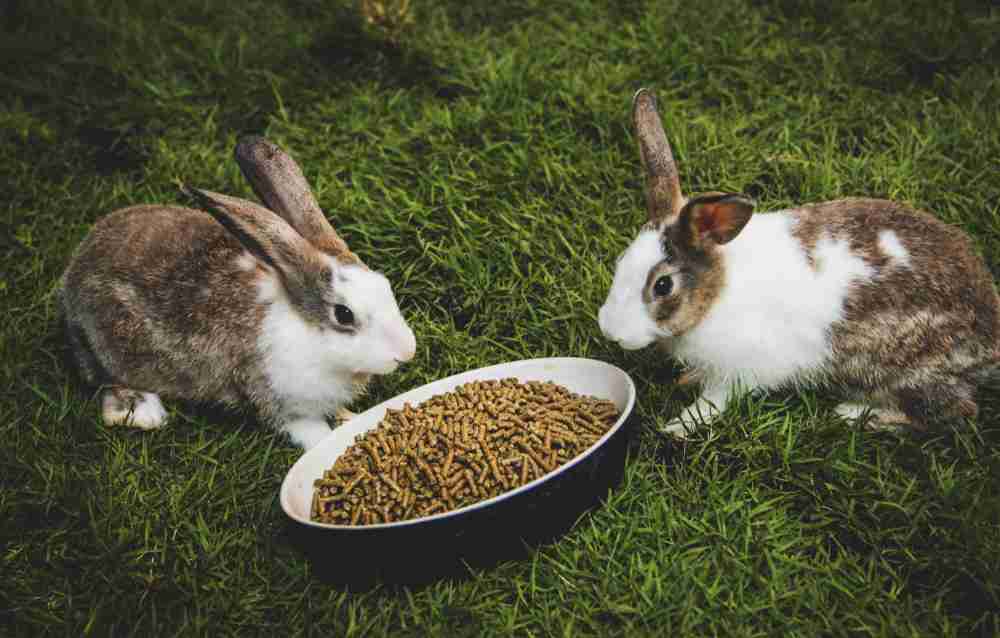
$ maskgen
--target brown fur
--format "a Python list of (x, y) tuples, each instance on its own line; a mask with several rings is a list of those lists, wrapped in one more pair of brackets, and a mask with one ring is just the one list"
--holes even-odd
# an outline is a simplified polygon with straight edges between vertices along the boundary
[(675, 384), (680, 387), (692, 386), (701, 384), (703, 381), (704, 372), (703, 371), (693, 367), (689, 367), (682, 372), (680, 376), (676, 379)]
[(720, 245), (727, 243), (737, 236), (749, 221), (752, 215), (754, 205), (752, 201), (735, 194), (720, 193), (712, 195), (698, 197), (689, 201), (682, 212), (679, 223), (691, 229), (691, 241), (703, 244), (710, 243)]
[(263, 137), (251, 136), (240, 141), (233, 153), (245, 177), (251, 184), (256, 194), (266, 206), (284, 219), (303, 237), (307, 238), (315, 247), (345, 263), (362, 264), (360, 258), (350, 251), (346, 243), (335, 231), (323, 213), (299, 165), (277, 145)]
[(99, 220), (79, 248), (61, 281), (59, 304), (72, 349), (85, 381), (94, 385), (113, 385), (196, 401), (219, 401), (233, 405), (254, 404), (265, 418), (272, 416), (275, 403), (257, 360), (256, 347), (264, 309), (255, 299), (256, 282), (262, 277), (275, 274), (257, 259), (252, 269), (240, 268), (236, 259), (247, 252), (243, 245), (206, 212), (175, 206), (142, 205), (119, 210)]
[[(828, 381), (854, 395), (878, 395), (887, 408), (901, 410), (920, 429), (937, 419), (976, 416), (974, 388), (1000, 359), (1000, 304), (992, 277), (965, 234), (928, 214), (886, 200), (846, 199), (803, 207), (791, 212), (796, 217), (795, 236), (803, 243), (811, 264), (815, 267), (815, 248), (821, 237), (848, 240), (853, 253), (858, 255), (875, 271), (872, 280), (856, 287), (846, 298), (843, 319), (832, 326), (830, 338), (834, 356)], [(879, 247), (879, 232), (892, 230), (909, 254), (909, 267), (905, 267)]]
[[(968, 237), (928, 213), (885, 200), (854, 198), (804, 206), (788, 212), (795, 218), (794, 235), (804, 248), (809, 267), (820, 269), (816, 247), (822, 239), (848, 241), (851, 252), (865, 261), (874, 274), (871, 280), (860, 284), (847, 294), (842, 319), (830, 326), (831, 361), (814, 375), (817, 381), (837, 389), (850, 399), (863, 399), (893, 424), (907, 419), (914, 428), (925, 428), (938, 419), (974, 418), (979, 411), (974, 399), (975, 386), (994, 375), (1000, 362), (1000, 301), (993, 279)], [(645, 295), (658, 322), (679, 337), (699, 323), (721, 293), (725, 267), (714, 246), (734, 237), (750, 217), (728, 219), (720, 228), (712, 210), (705, 219), (699, 211), (700, 198), (685, 203), (673, 157), (657, 113), (655, 97), (644, 88), (634, 95), (632, 116), (647, 177), (646, 191), (649, 219), (642, 230), (661, 229), (667, 260), (653, 268), (647, 277)], [(879, 233), (890, 230), (908, 254), (908, 266), (880, 246)], [(673, 272), (675, 291), (657, 300), (651, 292), (658, 275)]]
[[(721, 292), (725, 281), (725, 265), (717, 249), (718, 244), (710, 235), (711, 229), (701, 229), (697, 220), (690, 212), (700, 205), (701, 198), (694, 198), (685, 205), (673, 223), (668, 223), (660, 233), (668, 259), (652, 269), (647, 277), (644, 297), (652, 306), (653, 315), (658, 323), (670, 330), (675, 337), (681, 336), (696, 326), (708, 313)], [(659, 275), (678, 272), (674, 291), (665, 297), (655, 298), (651, 289)]]
[(329, 324), (327, 301), (318, 291), (329, 291), (332, 273), (319, 250), (283, 220), (265, 208), (249, 201), (213, 192), (196, 189), (188, 189), (188, 193), (198, 198), (220, 223), (242, 240), (243, 245), (276, 271), (292, 304), (304, 319), (317, 326)]
[(655, 95), (644, 89), (637, 92), (633, 98), (632, 119), (637, 132), (640, 154), (647, 178), (646, 188), (649, 223), (655, 226), (672, 219), (681, 209), (684, 203), (684, 199), (681, 193), (678, 174), (674, 159), (657, 111)]
[[(650, 91), (642, 89), (633, 96), (632, 117), (639, 145), (640, 155), (646, 175), (646, 192), (649, 219), (642, 230), (661, 230), (665, 251), (669, 256), (666, 262), (655, 266), (648, 275), (644, 295), (657, 322), (670, 329), (675, 336), (682, 335), (697, 325), (708, 312), (720, 292), (725, 279), (724, 265), (715, 248), (736, 235), (750, 217), (749, 210), (743, 218), (725, 213), (715, 216), (711, 207), (730, 195), (713, 193), (688, 201), (682, 193), (677, 167), (657, 110), (656, 98)], [(675, 273), (675, 291), (661, 298), (655, 298), (651, 288), (660, 274)]]

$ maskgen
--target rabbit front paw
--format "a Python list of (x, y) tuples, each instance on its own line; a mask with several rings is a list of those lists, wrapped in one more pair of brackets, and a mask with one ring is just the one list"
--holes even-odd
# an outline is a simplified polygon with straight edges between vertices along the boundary
[(310, 449), (331, 434), (331, 429), (328, 424), (324, 419), (312, 418), (299, 418), (287, 422), (282, 425), (280, 429), (287, 434), (293, 443), (300, 446), (306, 450)]
[(706, 393), (697, 399), (695, 403), (685, 408), (680, 415), (669, 421), (660, 431), (680, 439), (685, 439), (698, 428), (705, 424), (710, 424), (720, 413), (721, 407), (725, 406), (728, 394), (721, 391), (715, 391)]
[(679, 416), (667, 422), (660, 430), (663, 433), (682, 440), (687, 438), (698, 426), (698, 424)]
[(337, 425), (341, 425), (345, 423), (357, 415), (357, 413), (351, 411), (341, 406), (336, 412), (334, 416), (336, 421)]

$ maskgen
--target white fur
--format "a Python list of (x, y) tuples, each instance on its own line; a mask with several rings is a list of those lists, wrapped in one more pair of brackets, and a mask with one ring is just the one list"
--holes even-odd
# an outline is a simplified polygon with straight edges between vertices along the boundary
[(235, 261), (238, 269), (245, 271), (253, 271), (256, 267), (257, 261), (249, 251), (245, 251), (236, 257)]
[(109, 425), (123, 424), (146, 430), (157, 429), (163, 425), (168, 415), (166, 410), (156, 393), (141, 392), (139, 400), (129, 405), (123, 404), (110, 389), (104, 393), (102, 404), (102, 415), (105, 423)]
[(894, 231), (886, 229), (879, 232), (878, 237), (878, 245), (880, 250), (885, 254), (893, 259), (896, 264), (902, 267), (909, 267), (911, 261), (909, 252), (902, 243)]
[(306, 449), (310, 449), (330, 435), (332, 431), (326, 420), (321, 418), (301, 418), (287, 421), (283, 423), (280, 429), (288, 435), (292, 442)]
[(285, 299), (281, 298), (272, 303), (265, 314), (261, 339), (258, 346), (264, 358), (266, 374), (272, 389), (288, 403), (289, 416), (309, 416), (321, 418), (354, 399), (353, 371), (342, 366), (336, 351), (331, 348), (329, 330), (323, 331), (305, 322)]
[[(687, 333), (672, 338), (673, 355), (705, 372), (703, 395), (678, 418), (667, 426), (668, 431), (681, 433), (696, 421), (712, 417), (727, 404), (737, 386), (750, 390), (800, 383), (824, 368), (830, 357), (829, 328), (842, 317), (844, 302), (852, 287), (873, 277), (874, 272), (861, 257), (851, 252), (847, 241), (820, 235), (813, 252), (814, 265), (810, 265), (804, 246), (792, 235), (795, 219), (785, 211), (754, 215), (739, 236), (720, 248), (726, 273), (721, 294), (702, 321)], [(618, 265), (608, 299), (598, 316), (603, 332), (626, 347), (643, 347), (664, 334), (649, 325), (653, 322), (641, 297), (649, 269), (663, 258), (657, 233), (643, 230), (626, 251)]]
[(606, 337), (619, 343), (624, 349), (633, 350), (645, 347), (657, 339), (671, 336), (669, 332), (660, 328), (650, 315), (642, 297), (648, 271), (665, 257), (659, 231), (647, 230), (640, 233), (619, 259), (612, 286), (605, 304), (600, 309), (598, 315), (599, 326)]
[(669, 421), (663, 429), (665, 433), (671, 434), (679, 438), (686, 438), (700, 423), (712, 421), (726, 405), (733, 392), (732, 386), (713, 380), (713, 384), (704, 386), (701, 394), (692, 405), (686, 407), (680, 416)]
[(281, 287), (271, 274), (263, 275), (258, 286), (258, 299), (267, 305), (258, 349), (263, 357), (265, 370), (271, 387), (284, 401), (286, 422), (281, 426), (295, 442), (308, 448), (323, 438), (320, 424), (327, 428), (324, 418), (354, 400), (357, 387), (355, 381), (358, 374), (386, 374), (396, 369), (401, 362), (411, 360), (415, 351), (415, 337), (400, 313), (388, 282), (383, 275), (355, 265), (345, 266), (330, 258), (334, 276), (333, 288), (337, 302), (345, 304), (353, 311), (358, 329), (356, 333), (346, 334), (328, 327), (322, 328), (307, 323), (290, 305)]
[(834, 412), (843, 418), (852, 421), (863, 420), (868, 429), (878, 431), (899, 431), (910, 421), (901, 411), (880, 407), (875, 407), (858, 403), (845, 402), (835, 406)]
[(356, 265), (342, 266), (330, 258), (335, 274), (333, 287), (340, 301), (350, 307), (362, 329), (357, 336), (346, 351), (351, 355), (348, 362), (356, 372), (385, 374), (394, 371), (399, 363), (411, 360), (415, 352), (415, 336), (402, 317), (389, 283), (384, 275)]
[(842, 317), (844, 300), (853, 285), (872, 277), (873, 271), (860, 257), (851, 252), (847, 241), (821, 236), (814, 249), (815, 269), (809, 265), (804, 247), (792, 234), (794, 218), (780, 212), (753, 216), (741, 234), (721, 247), (726, 271), (722, 293), (705, 318), (691, 331), (676, 340), (674, 351), (677, 357), (705, 370), (718, 383), (729, 385), (738, 381), (749, 389), (774, 387), (799, 380), (822, 367), (830, 356), (829, 327)]

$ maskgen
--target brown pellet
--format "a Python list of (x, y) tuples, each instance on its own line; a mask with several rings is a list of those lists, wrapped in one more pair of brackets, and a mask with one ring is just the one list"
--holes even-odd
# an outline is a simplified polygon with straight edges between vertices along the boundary
[(398, 484), (394, 481), (388, 476), (381, 476), (382, 480), (397, 493), (401, 493), (402, 491)]
[(466, 484), (474, 496), (478, 498), (480, 493), (475, 480), (474, 481), (474, 476), (471, 470), (466, 469), (464, 473), (466, 480)]
[(356, 485), (362, 481), (367, 476), (367, 472), (360, 472), (355, 475), (353, 480), (349, 483), (348, 483), (344, 489), (344, 494), (350, 493)]
[(442, 473), (447, 474), (450, 467), (454, 459), (454, 447), (449, 447), (448, 455), (446, 459), (442, 468)]
[(613, 402), (574, 394), (551, 382), (520, 382), (513, 378), (496, 381), (470, 382), (415, 406), (408, 403), (398, 410), (387, 410), (381, 424), (357, 438), (334, 465), (315, 481), (311, 516), (318, 522), (353, 525), (398, 521), (450, 510), (491, 498), (535, 479), (577, 456), (604, 435), (620, 416)]
[(460, 471), (455, 473), (455, 475), (451, 477), (446, 481), (446, 485), (449, 489), (453, 489), (459, 482), (465, 480), (465, 474)]
[(497, 481), (506, 486), (506, 482), (504, 478), (499, 471), (495, 457), (490, 457), (489, 461), (490, 463), (490, 467), (494, 476)]

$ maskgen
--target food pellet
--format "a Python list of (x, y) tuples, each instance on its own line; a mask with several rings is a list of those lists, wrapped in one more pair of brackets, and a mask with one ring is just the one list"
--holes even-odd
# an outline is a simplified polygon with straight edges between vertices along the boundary
[(619, 412), (613, 402), (573, 393), (556, 383), (534, 381), (522, 382), (512, 378), (470, 382), (413, 407), (408, 403), (400, 410), (389, 410), (377, 426), (359, 437), (315, 483), (311, 519), (318, 522), (347, 525), (397, 521), (464, 507), (519, 487), (568, 462), (602, 437), (618, 419)]

